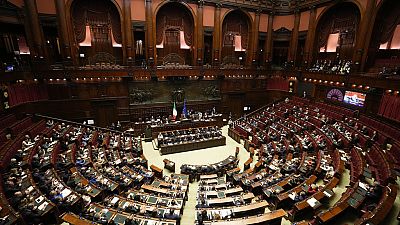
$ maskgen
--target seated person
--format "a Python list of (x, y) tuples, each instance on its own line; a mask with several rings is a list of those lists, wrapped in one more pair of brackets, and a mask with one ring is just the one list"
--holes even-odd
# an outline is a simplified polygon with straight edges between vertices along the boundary
[(302, 201), (307, 198), (307, 196), (305, 192), (303, 191), (302, 191), (296, 195), (294, 199), (295, 202), (299, 202)]
[(25, 135), (25, 138), (23, 142), (22, 143), (22, 147), (25, 149), (32, 147), (34, 145), (34, 141), (33, 143), (29, 135)]
[(315, 194), (318, 190), (318, 188), (316, 184), (311, 184), (308, 189), (308, 194), (311, 195)]

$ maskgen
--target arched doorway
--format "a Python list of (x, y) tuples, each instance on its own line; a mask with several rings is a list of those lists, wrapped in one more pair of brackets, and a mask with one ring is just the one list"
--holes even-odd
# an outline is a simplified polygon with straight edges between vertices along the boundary
[(360, 12), (358, 6), (351, 2), (342, 2), (328, 9), (320, 18), (316, 29), (315, 50), (316, 59), (323, 60), (332, 61), (332, 63), (337, 63), (344, 60), (351, 60), (354, 49), (354, 44), (356, 40), (356, 35), (358, 30), (360, 18)]
[(222, 61), (221, 66), (224, 68), (234, 68), (242, 66), (246, 64), (247, 57), (250, 52), (250, 44), (251, 20), (247, 14), (240, 10), (235, 10), (228, 13), (225, 17), (223, 21), (222, 28), (222, 50), (221, 54)]
[(122, 52), (122, 38), (120, 14), (115, 4), (109, 0), (98, 0), (94, 1), (88, 0), (75, 0), (71, 6), (71, 15), (74, 34), (75, 39), (78, 46), (80, 65), (85, 65), (106, 67), (121, 64)]
[(156, 16), (156, 38), (157, 60), (157, 65), (161, 65), (173, 67), (179, 67), (185, 65), (191, 65), (193, 60), (194, 34), (194, 20), (191, 11), (183, 4), (175, 2), (170, 2), (160, 7)]

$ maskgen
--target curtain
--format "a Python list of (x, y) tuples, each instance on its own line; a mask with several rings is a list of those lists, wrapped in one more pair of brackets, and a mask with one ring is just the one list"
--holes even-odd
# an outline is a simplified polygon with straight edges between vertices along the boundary
[(234, 41), (235, 45), (234, 43), (235, 47), (235, 51), (245, 51), (247, 50), (243, 48), (242, 43), (242, 39), (240, 35), (235, 35)]
[(22, 85), (16, 84), (17, 85), (12, 85), (8, 87), (9, 95), (9, 105), (12, 106), (28, 102), (37, 101), (41, 100), (48, 99), (48, 93), (47, 88), (45, 85), (35, 84), (26, 84)]
[(287, 80), (278, 78), (279, 79), (269, 79), (267, 82), (267, 90), (274, 90), (289, 91), (289, 82)]
[(180, 31), (180, 48), (183, 49), (190, 49), (190, 47), (186, 42), (184, 31)]
[(156, 45), (160, 45), (164, 41), (166, 30), (178, 30), (183, 32), (183, 39), (187, 46), (193, 46), (193, 27), (194, 29), (192, 14), (188, 13), (186, 9), (182, 9), (181, 7), (177, 7), (172, 4), (169, 4), (165, 6), (158, 12), (156, 20)]
[(399, 17), (397, 12), (393, 13), (389, 13), (389, 15), (386, 14), (384, 18), (384, 22), (381, 25), (381, 36), (380, 43), (385, 43), (389, 41), (392, 37), (398, 24), (400, 24), (400, 17)]
[(378, 114), (384, 117), (395, 120), (400, 121), (400, 97), (391, 95), (384, 95), (381, 100), (379, 109)]
[(336, 34), (330, 34), (327, 41), (327, 45), (326, 52), (336, 52), (337, 47), (339, 40), (339, 33), (334, 33)]
[[(72, 14), (74, 29), (75, 36), (78, 43), (82, 43), (87, 35), (86, 26), (89, 25), (91, 30), (92, 41), (100, 45), (100, 50), (104, 49), (103, 45), (107, 44), (112, 45), (111, 40), (111, 35), (117, 44), (122, 44), (122, 37), (120, 16), (118, 11), (113, 3), (109, 1), (103, 0), (98, 0), (94, 1), (88, 0), (83, 0), (79, 1), (74, 1), (73, 9)], [(111, 47), (106, 51), (106, 53), (110, 51)], [(99, 47), (99, 46), (94, 45), (95, 48)]]

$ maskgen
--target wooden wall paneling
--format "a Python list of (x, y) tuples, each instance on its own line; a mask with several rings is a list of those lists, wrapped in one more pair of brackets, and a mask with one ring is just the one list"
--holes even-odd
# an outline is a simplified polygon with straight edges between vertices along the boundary
[(93, 114), (95, 115), (95, 123), (97, 126), (106, 127), (110, 126), (111, 124), (116, 122), (117, 115), (116, 114), (116, 101), (114, 100), (92, 100), (91, 102)]
[(223, 101), (222, 99), (223, 105), (227, 106), (228, 114), (231, 113), (233, 118), (236, 119), (243, 115), (243, 108), (245, 105), (245, 93), (243, 92), (238, 92), (234, 93), (231, 93), (223, 94)]

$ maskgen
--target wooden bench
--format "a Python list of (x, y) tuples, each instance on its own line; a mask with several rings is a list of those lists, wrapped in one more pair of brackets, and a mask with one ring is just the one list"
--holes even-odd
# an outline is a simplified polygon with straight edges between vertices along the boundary
[(253, 147), (249, 147), (250, 158), (251, 157), (253, 157), (255, 153), (255, 151)]
[(150, 168), (154, 173), (155, 177), (162, 178), (163, 176), (163, 170), (160, 168), (154, 165), (151, 165)]
[(253, 158), (249, 158), (244, 164), (244, 170), (246, 170), (250, 168), (250, 164), (253, 162)]

